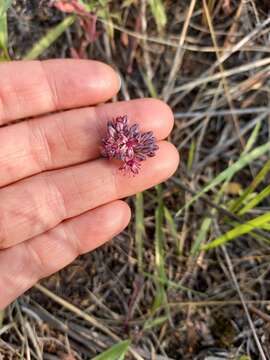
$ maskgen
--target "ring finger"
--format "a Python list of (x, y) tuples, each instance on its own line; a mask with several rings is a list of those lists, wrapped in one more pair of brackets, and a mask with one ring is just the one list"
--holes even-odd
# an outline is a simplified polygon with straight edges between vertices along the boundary
[(0, 190), (0, 248), (6, 248), (40, 234), (56, 226), (64, 220), (73, 217), (111, 201), (128, 196), (148, 188), (163, 181), (172, 175), (178, 166), (178, 153), (174, 146), (166, 142), (160, 142), (158, 151), (156, 156), (147, 160), (143, 165), (141, 172), (135, 177), (123, 176), (118, 170), (119, 164), (113, 161), (108, 161), (104, 159), (99, 159), (86, 163), (58, 170), (49, 171), (18, 182)]

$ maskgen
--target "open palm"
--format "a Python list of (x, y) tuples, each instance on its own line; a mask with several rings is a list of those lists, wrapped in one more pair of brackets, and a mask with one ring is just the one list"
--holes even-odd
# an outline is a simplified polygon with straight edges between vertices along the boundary
[[(0, 128), (0, 285), (0, 308), (3, 308), (39, 280), (57, 271), (71, 262), (80, 254), (93, 250), (124, 229), (130, 220), (130, 210), (127, 204), (119, 199), (143, 190), (163, 181), (174, 172), (178, 164), (178, 153), (171, 143), (161, 140), (167, 137), (173, 126), (173, 116), (168, 106), (159, 100), (145, 99), (96, 105), (111, 98), (119, 89), (119, 81), (115, 72), (107, 65), (93, 61), (69, 60), (52, 60), (41, 62), (16, 62), (0, 64), (0, 125), (11, 124)], [(143, 131), (153, 130), (160, 148), (156, 156), (143, 164), (140, 174), (135, 177), (125, 177), (118, 170), (119, 165), (112, 161), (100, 158), (100, 144), (105, 132), (107, 121), (124, 114), (128, 116), (130, 123), (138, 123)]]

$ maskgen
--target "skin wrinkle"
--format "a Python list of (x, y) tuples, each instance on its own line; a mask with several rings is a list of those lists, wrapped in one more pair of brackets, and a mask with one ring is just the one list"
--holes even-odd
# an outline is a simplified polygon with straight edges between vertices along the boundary
[(73, 149), (71, 148), (68, 140), (66, 136), (66, 125), (64, 120), (63, 122), (63, 118), (60, 114), (60, 117), (56, 119), (56, 123), (57, 133), (62, 140), (61, 145), (64, 144), (67, 151), (68, 152), (72, 153)]
[[(80, 203), (82, 203), (84, 202), (84, 198), (76, 179), (76, 177), (74, 173), (73, 169), (71, 169), (69, 175), (71, 181), (73, 185), (74, 191), (75, 196), (79, 198), (80, 199)], [(85, 209), (81, 207), (80, 208), (80, 213), (81, 213), (85, 212)], [(64, 199), (65, 197), (63, 194), (62, 196)], [(66, 203), (65, 199), (64, 200), (65, 204)]]
[[(17, 218), (15, 225), (11, 220), (10, 224), (10, 228), (12, 228), (12, 230), (17, 227), (20, 228), (24, 227), (26, 224), (29, 228), (29, 222), (33, 231), (34, 227), (35, 229), (35, 225), (37, 225), (37, 221), (39, 216), (39, 210), (43, 208), (41, 206), (37, 206), (36, 202), (31, 203), (32, 206), (25, 208), (24, 207), (22, 212), (21, 209), (17, 209), (13, 211), (10, 211), (5, 214), (4, 218), (8, 219)], [(26, 191), (26, 195), (28, 193), (30, 197), (31, 193)]]
[[(40, 171), (45, 171), (51, 169), (59, 169), (67, 166), (59, 164), (58, 167), (55, 163), (53, 154), (57, 156), (57, 149), (61, 147), (61, 153), (64, 152), (63, 145), (67, 151), (65, 152), (72, 157), (74, 151), (78, 148), (83, 154), (90, 147), (86, 142), (84, 136), (82, 144), (76, 133), (71, 133), (69, 128), (69, 134), (66, 130), (68, 121), (72, 123), (72, 119), (65, 119), (66, 112), (59, 112), (54, 119), (48, 119), (44, 118), (44, 121), (54, 121), (56, 125), (52, 127), (47, 126), (43, 126), (44, 124), (38, 121), (32, 120), (29, 121), (29, 127), (35, 128), (30, 130), (37, 140), (32, 147), (37, 153), (42, 153), (43, 147), (37, 144), (43, 143), (47, 150), (47, 155), (42, 160), (42, 155), (37, 156), (39, 165)], [(85, 122), (83, 131), (81, 128), (80, 132), (84, 132), (94, 138), (99, 139), (99, 133), (101, 133), (99, 122), (94, 120), (95, 119), (93, 113), (94, 108), (89, 107), (89, 122)], [(87, 156), (85, 155), (81, 162), (94, 159), (99, 157), (98, 142), (97, 140), (97, 150), (95, 155), (93, 149), (91, 149), (91, 153)], [(38, 136), (34, 135), (37, 130)], [(40, 152), (36, 150), (39, 146)], [(39, 139), (43, 139), (42, 141), (38, 141)], [(76, 124), (74, 120), (74, 127)]]
[[(19, 252), (14, 248), (4, 250), (0, 251), (0, 263), (2, 263), (6, 256), (9, 260), (5, 263), (8, 264), (8, 271), (4, 272), (1, 272), (0, 281), (0, 288), (5, 290), (5, 295), (8, 296), (8, 292), (13, 292), (16, 288), (20, 294), (30, 287), (32, 283), (38, 280), (35, 276), (32, 278), (33, 275), (35, 275), (35, 271), (30, 270), (32, 266), (32, 263), (30, 255), (31, 253), (22, 250), (21, 248)], [(1, 308), (2, 295), (0, 296), (0, 310)], [(16, 262), (13, 261), (16, 256)], [(30, 272), (31, 276), (28, 276)]]
[[(99, 105), (95, 107), (91, 107), (94, 112), (94, 117), (92, 117), (97, 119), (102, 118), (105, 120), (103, 121), (95, 121), (96, 125), (95, 127), (98, 135), (98, 139), (102, 139), (106, 133), (106, 125), (107, 121), (111, 120), (107, 112), (105, 116), (104, 115), (103, 113), (103, 116), (100, 115), (100, 111), (104, 113), (104, 107), (101, 106), (103, 105)], [(105, 123), (105, 127), (104, 125)]]
[(71, 249), (72, 258), (73, 260), (81, 254), (80, 242), (77, 236), (75, 230), (74, 232), (73, 222), (72, 220), (70, 221), (67, 220), (61, 224), (60, 227), (60, 228), (64, 234), (66, 239), (65, 243), (67, 243), (71, 246), (68, 247)]
[(113, 164), (117, 164), (117, 167), (111, 168), (114, 169), (110, 172), (112, 173), (113, 193), (115, 194), (115, 198), (119, 198), (121, 193), (120, 185), (119, 180), (119, 173), (121, 177), (124, 174), (120, 174), (119, 165), (119, 161), (115, 160), (111, 161), (107, 160), (103, 160), (111, 163), (111, 167), (113, 162)]
[[(66, 206), (67, 210), (67, 218), (75, 216), (74, 211), (72, 212), (68, 211), (70, 207), (69, 203), (74, 205), (74, 198), (76, 204), (78, 203), (77, 199), (80, 198), (79, 204), (86, 203), (86, 197), (87, 199), (87, 209), (83, 208), (79, 205), (79, 211), (76, 206), (76, 215), (80, 211), (81, 213), (94, 208), (103, 204), (105, 200), (102, 199), (108, 197), (114, 197), (114, 188), (111, 188), (112, 183), (114, 183), (113, 168), (101, 177), (98, 173), (97, 177), (89, 171), (89, 178), (85, 178), (87, 180), (79, 185), (78, 184), (75, 173), (77, 166), (69, 171), (66, 175), (68, 184), (74, 184), (69, 191), (66, 191), (67, 197), (63, 196)], [(110, 194), (99, 191), (103, 188), (110, 189)], [(107, 161), (103, 159), (99, 159), (97, 164), (101, 164), (100, 162)], [(95, 194), (99, 194), (99, 198), (96, 197)], [(87, 166), (86, 162), (83, 166)]]
[[(10, 111), (6, 111), (7, 117), (3, 120), (10, 122), (16, 120), (17, 116), (13, 117), (12, 113), (17, 114), (23, 113), (23, 110), (28, 99), (29, 102), (34, 101), (36, 96), (39, 98), (45, 99), (45, 108), (49, 107), (48, 106), (48, 96), (44, 96), (45, 91), (41, 88), (37, 82), (33, 82), (29, 87), (22, 86), (22, 84), (19, 86), (17, 81), (12, 79), (15, 77), (21, 75), (14, 72), (14, 73), (6, 71), (9, 77), (8, 81), (11, 85), (6, 89), (4, 89), (4, 93), (7, 95), (6, 98), (7, 108), (10, 107)], [(46, 87), (46, 82), (43, 86)], [(38, 90), (42, 92), (39, 94)], [(44, 104), (41, 105), (44, 106)]]
[[(63, 149), (63, 144), (64, 144), (66, 151), (67, 154), (72, 154), (74, 150), (71, 145), (73, 141), (69, 141), (68, 134), (67, 136), (68, 132), (66, 130), (66, 121), (64, 121), (63, 115), (64, 113), (63, 112), (58, 114), (60, 115), (59, 117), (55, 119), (56, 127), (53, 129), (55, 134), (57, 134), (56, 138), (63, 140), (61, 141), (59, 140), (58, 139), (56, 147), (57, 145), (58, 147), (61, 142), (61, 149)], [(80, 145), (80, 141), (77, 136), (74, 142), (75, 146), (79, 142)], [(57, 151), (56, 149), (55, 153)], [(49, 140), (49, 135), (48, 138)]]
[[(3, 169), (4, 169), (4, 173), (5, 177), (13, 179), (14, 177), (18, 171), (22, 171), (21, 170), (19, 166), (21, 162), (22, 163), (25, 158), (30, 153), (21, 153), (20, 149), (19, 151), (13, 152), (12, 154), (8, 154), (8, 156), (0, 157), (0, 168)], [(15, 170), (13, 164), (15, 161), (17, 165), (19, 163)], [(3, 186), (5, 185), (4, 183)], [(1, 185), (0, 188), (1, 190)]]
[(4, 120), (6, 116), (5, 108), (4, 103), (4, 99), (3, 99), (1, 91), (0, 92), (0, 124), (1, 126), (4, 122)]
[[(39, 176), (43, 177), (45, 182), (50, 190), (49, 194), (54, 196), (50, 197), (49, 195), (47, 198), (47, 203), (50, 209), (51, 206), (52, 208), (52, 213), (55, 215), (58, 211), (59, 215), (57, 218), (57, 222), (55, 226), (68, 217), (68, 210), (66, 206), (65, 199), (62, 192), (60, 191), (59, 187), (54, 179), (53, 174), (49, 173), (44, 173)], [(52, 207), (53, 204), (56, 204), (56, 208)], [(52, 199), (53, 201), (50, 200)]]
[[(73, 242), (71, 234), (74, 236), (71, 226), (67, 232), (67, 222), (65, 221), (57, 226), (55, 229), (50, 230), (44, 234), (40, 235), (43, 240), (46, 241), (48, 237), (52, 236), (54, 239), (56, 244), (61, 248), (63, 247), (63, 243), (71, 246), (65, 247), (65, 256), (69, 255), (70, 261), (73, 261), (80, 253), (77, 251), (79, 250), (78, 245), (75, 240)], [(51, 274), (57, 270), (53, 262), (48, 267), (48, 262), (45, 255), (49, 255), (46, 253), (39, 253), (38, 248), (36, 249), (32, 246), (32, 242), (29, 242), (28, 249), (31, 248), (31, 250), (36, 256), (38, 261), (44, 264), (43, 268), (41, 267), (39, 272), (34, 271), (34, 273), (37, 273), (37, 278), (35, 282)], [(44, 268), (48, 269), (44, 275)]]
[[(47, 207), (44, 208), (44, 203), (36, 198), (38, 197), (32, 198), (32, 202), (26, 204), (29, 206), (14, 210), (10, 210), (1, 217), (2, 222), (6, 224), (10, 222), (10, 231), (6, 230), (7, 234), (5, 237), (5, 242), (1, 244), (1, 248), (6, 248), (16, 244), (19, 238), (23, 241), (22, 234), (23, 233), (26, 241), (30, 237), (36, 236), (47, 230), (56, 226), (61, 222), (65, 214), (59, 205), (60, 201), (55, 199), (61, 199), (56, 190), (52, 185), (52, 181), (50, 184), (46, 179), (46, 177), (40, 177), (41, 184), (40, 189), (46, 189), (43, 193)], [(25, 188), (23, 195), (28, 199), (31, 198), (32, 192)], [(16, 219), (16, 223), (10, 221), (10, 219)], [(12, 242), (11, 238), (11, 233), (15, 238)], [(43, 222), (39, 219), (46, 219), (47, 220)]]
[(45, 63), (41, 61), (38, 62), (42, 71), (44, 75), (44, 79), (45, 79), (49, 90), (47, 93), (47, 97), (49, 94), (49, 96), (51, 100), (51, 105), (53, 105), (49, 108), (53, 108), (56, 111), (60, 110), (62, 108), (60, 100), (60, 96), (58, 95), (57, 84), (57, 83), (54, 76), (50, 76), (45, 65), (44, 66)]
[(92, 145), (93, 145), (95, 140), (96, 144), (96, 151), (93, 151), (93, 149), (91, 149), (91, 153), (88, 144), (85, 144), (86, 148), (89, 148), (89, 155), (84, 158), (87, 159), (83, 161), (85, 161), (99, 158), (100, 156), (100, 149), (99, 149), (101, 137), (101, 133), (102, 133), (100, 125), (103, 122), (97, 120), (98, 118), (96, 112), (96, 108), (94, 107), (89, 107), (85, 108), (89, 112), (88, 116), (90, 121), (86, 121), (83, 127), (83, 133), (87, 134), (87, 135), (91, 133), (91, 134), (95, 135), (93, 137), (94, 141), (92, 141)]
[[(61, 154), (64, 153), (72, 159), (73, 155), (75, 151), (77, 157), (81, 154), (83, 160), (79, 161), (78, 158), (76, 162), (77, 164), (81, 163), (98, 158), (99, 152), (99, 141), (100, 139), (98, 133), (97, 121), (95, 119), (93, 115), (93, 109), (95, 109), (90, 107), (77, 110), (78, 114), (70, 117), (71, 118), (66, 118), (68, 112), (62, 112), (58, 113), (55, 119), (56, 126), (48, 131), (53, 131), (53, 137), (57, 138), (54, 133), (59, 133), (58, 139), (53, 139), (54, 153), (59, 156), (59, 149), (61, 146)], [(86, 115), (85, 111), (89, 112), (88, 116), (89, 120), (81, 123), (79, 128), (75, 127), (77, 126), (76, 117), (80, 117), (80, 115), (86, 119)], [(71, 124), (74, 124), (74, 131), (71, 131)], [(63, 143), (65, 148), (68, 151), (63, 151)], [(72, 164), (75, 162), (71, 160)], [(60, 115), (58, 118), (58, 114)], [(87, 138), (89, 139), (87, 142)]]
[(28, 263), (30, 263), (32, 264), (31, 269), (33, 266), (33, 270), (31, 271), (32, 275), (30, 278), (33, 279), (32, 282), (37, 282), (40, 278), (40, 274), (44, 273), (43, 272), (43, 269), (46, 268), (46, 264), (43, 260), (42, 257), (43, 256), (36, 251), (35, 251), (34, 247), (30, 246), (28, 241), (24, 242), (23, 241), (22, 246), (25, 247), (21, 250), (28, 254), (29, 259)]
[[(6, 236), (5, 234), (4, 240), (1, 244), (0, 248), (4, 249), (13, 245), (17, 242), (17, 238), (22, 236), (22, 232), (25, 233), (24, 236), (31, 237), (38, 234), (42, 231), (40, 228), (40, 217), (43, 217), (42, 212), (44, 211), (43, 202), (38, 202), (35, 197), (34, 200), (29, 203), (27, 203), (27, 207), (23, 207), (12, 209), (12, 207), (6, 211), (6, 206), (4, 206), (1, 217), (2, 224), (2, 228), (6, 227), (5, 228)], [(23, 196), (28, 199), (31, 198), (32, 193), (27, 187), (24, 190)], [(11, 241), (11, 234), (16, 235), (15, 238), (16, 240)], [(48, 225), (44, 223), (42, 229)], [(12, 219), (16, 219), (15, 223)], [(9, 223), (9, 227), (5, 226)], [(24, 206), (26, 204), (23, 202)], [(21, 201), (24, 199), (20, 199)], [(1, 206), (0, 209), (1, 212)]]
[[(14, 299), (14, 290), (15, 288), (19, 294), (23, 292), (30, 287), (33, 279), (29, 276), (29, 270), (32, 264), (31, 259), (28, 252), (22, 251), (17, 251), (13, 248), (8, 249), (0, 251), (0, 264), (5, 260), (8, 265), (8, 271), (1, 272), (0, 281), (0, 288), (5, 289), (4, 296), (6, 297), (0, 296), (0, 310), (4, 308), (6, 304), (6, 299)], [(16, 253), (16, 264), (14, 261), (14, 257)]]
[(28, 128), (29, 146), (31, 150), (31, 156), (33, 160), (40, 172), (47, 170), (52, 162), (53, 157), (52, 152), (50, 145), (49, 139), (40, 122), (26, 121)]
[[(0, 135), (1, 133), (0, 141), (1, 145), (0, 160), (0, 167), (2, 170), (0, 174), (0, 187), (6, 185), (8, 182), (16, 177), (18, 173), (25, 174), (25, 168), (24, 164), (29, 160), (30, 164), (32, 162), (31, 157), (31, 152), (29, 142), (29, 138), (26, 133), (27, 126), (23, 123), (15, 125), (7, 125), (0, 129)], [(18, 128), (14, 131), (14, 127)]]
[(6, 224), (4, 220), (4, 218), (1, 214), (1, 206), (0, 208), (0, 250), (2, 249), (4, 244), (6, 243), (7, 237), (7, 233)]

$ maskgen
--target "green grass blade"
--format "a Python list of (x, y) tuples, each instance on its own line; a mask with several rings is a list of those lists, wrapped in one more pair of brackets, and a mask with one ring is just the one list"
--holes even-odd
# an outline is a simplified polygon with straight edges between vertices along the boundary
[(167, 21), (166, 13), (164, 5), (162, 0), (149, 0), (149, 6), (150, 4), (151, 11), (155, 19), (156, 24), (159, 31), (160, 32), (163, 30), (166, 25)]
[(143, 330), (150, 330), (150, 329), (158, 327), (163, 324), (167, 321), (168, 321), (168, 316), (161, 316), (154, 319), (149, 319), (144, 323)]
[(158, 206), (155, 212), (155, 249), (156, 263), (156, 267), (157, 273), (161, 279), (166, 279), (165, 266), (164, 255), (165, 257), (164, 246), (164, 233), (163, 229), (164, 211), (164, 206), (162, 198), (162, 192), (160, 184), (157, 188), (158, 198)]
[(124, 360), (125, 356), (126, 355), (128, 350), (131, 343), (130, 340), (126, 340), (126, 341), (119, 342), (119, 343), (113, 346), (112, 347), (101, 354), (93, 358), (92, 360)]
[(258, 194), (238, 212), (238, 215), (243, 215), (254, 208), (256, 206), (262, 201), (270, 195), (270, 185), (267, 186), (267, 187)]
[(261, 128), (262, 122), (263, 121), (258, 121), (253, 130), (247, 142), (243, 154), (250, 152), (254, 145), (257, 139)]
[(195, 241), (191, 249), (190, 254), (193, 256), (197, 255), (201, 247), (201, 245), (205, 243), (206, 241), (207, 235), (209, 231), (213, 219), (209, 217), (206, 217), (203, 221), (200, 228), (198, 233), (195, 239)]
[(199, 199), (202, 195), (228, 179), (233, 176), (239, 171), (263, 155), (270, 150), (270, 142), (267, 143), (256, 148), (249, 153), (244, 155), (240, 157), (238, 161), (237, 161), (222, 172), (215, 178), (201, 191), (195, 196), (182, 208), (178, 210), (176, 216), (180, 215), (182, 211)]
[(229, 208), (230, 211), (235, 213), (242, 205), (245, 201), (248, 196), (254, 191), (255, 191), (259, 184), (263, 181), (264, 181), (266, 176), (270, 170), (270, 161), (269, 159), (262, 169), (257, 175), (251, 183), (246, 189), (243, 193)]
[(5, 315), (5, 310), (0, 310), (0, 330), (2, 328)]
[(175, 242), (178, 253), (180, 254), (181, 251), (179, 242), (179, 238), (176, 225), (172, 215), (167, 207), (164, 207), (164, 214), (167, 225), (169, 232), (174, 240)]
[(24, 56), (24, 60), (32, 60), (36, 59), (48, 48), (62, 35), (64, 31), (74, 23), (76, 19), (76, 15), (70, 15), (63, 19), (63, 21), (55, 27), (48, 31), (48, 33), (38, 41), (28, 53)]
[(189, 151), (188, 157), (187, 168), (189, 172), (191, 171), (193, 164), (194, 158), (196, 147), (196, 143), (194, 139), (192, 139), (191, 144)]
[[(216, 209), (212, 208), (210, 212), (210, 216), (204, 218), (202, 222), (202, 224), (195, 239), (194, 243), (191, 249), (191, 255), (194, 256), (198, 255), (202, 246), (207, 240), (207, 236), (210, 231), (213, 219), (215, 218), (216, 214)], [(215, 204), (219, 204), (222, 196), (226, 187), (231, 180), (232, 175), (228, 175), (226, 179), (215, 198)]]
[(7, 11), (9, 7), (11, 4), (11, 0), (2, 0), (0, 3), (0, 61), (5, 61), (10, 60), (10, 58), (8, 52), (8, 36), (7, 17)]
[(184, 292), (189, 292), (197, 295), (204, 296), (206, 295), (203, 293), (192, 289), (184, 286), (180, 284), (175, 282), (168, 279), (164, 279), (166, 280), (157, 277), (157, 276), (149, 274), (144, 272), (143, 275), (146, 277), (151, 279), (156, 282), (160, 282), (161, 284), (166, 285), (167, 288), (172, 288), (181, 290)]
[[(165, 269), (165, 263), (164, 256), (165, 258), (164, 243), (164, 233), (163, 229), (164, 213), (164, 206), (162, 196), (162, 189), (161, 185), (156, 186), (157, 191), (157, 195), (158, 205), (155, 211), (155, 265), (156, 273), (157, 277), (161, 279), (164, 283), (167, 279)], [(157, 293), (156, 294), (154, 304), (154, 310), (161, 306), (166, 300), (166, 292), (163, 284), (159, 281), (157, 281), (156, 284)]]
[(158, 98), (158, 94), (156, 89), (154, 85), (152, 80), (150, 79), (149, 78), (147, 74), (145, 73), (143, 73), (143, 78), (149, 92), (150, 96), (154, 98)]
[(227, 242), (236, 238), (242, 235), (247, 234), (251, 232), (256, 228), (263, 228), (264, 225), (270, 222), (270, 212), (269, 212), (265, 214), (264, 214), (245, 223), (237, 226), (233, 229), (229, 231), (225, 234), (217, 238), (211, 242), (207, 244), (202, 246), (202, 250), (207, 250), (215, 248), (222, 245)]
[(0, 7), (0, 16), (4, 16), (2, 15), (6, 14), (7, 11), (10, 6), (11, 6), (12, 0), (1, 0)]
[(143, 193), (139, 193), (136, 195), (135, 206), (135, 239), (137, 251), (138, 267), (140, 272), (144, 271), (143, 270), (143, 257), (144, 237), (145, 233), (144, 220), (144, 202)]
[(268, 224), (263, 224), (261, 228), (264, 230), (269, 231), (270, 231), (270, 223), (266, 223)]

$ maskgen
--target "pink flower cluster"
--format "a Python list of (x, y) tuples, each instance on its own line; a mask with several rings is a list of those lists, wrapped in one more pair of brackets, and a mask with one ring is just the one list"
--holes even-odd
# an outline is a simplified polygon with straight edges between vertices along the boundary
[(101, 155), (109, 159), (113, 159), (113, 158), (123, 161), (120, 169), (127, 173), (135, 175), (139, 172), (141, 166), (141, 162), (146, 160), (149, 157), (153, 157), (158, 149), (155, 138), (152, 131), (140, 133), (138, 123), (131, 126), (128, 125), (128, 119), (126, 115), (124, 116), (120, 116), (113, 120), (108, 122), (107, 127), (107, 132), (106, 136), (102, 141)]

